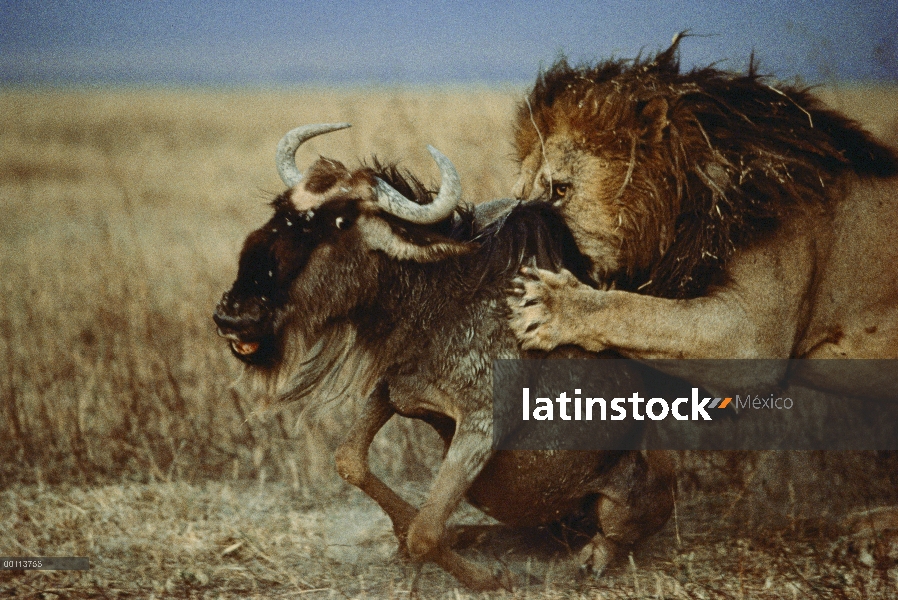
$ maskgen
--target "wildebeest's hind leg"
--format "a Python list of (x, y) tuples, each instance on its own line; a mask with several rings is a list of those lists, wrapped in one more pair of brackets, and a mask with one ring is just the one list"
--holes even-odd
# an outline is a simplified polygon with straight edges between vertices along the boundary
[[(338, 473), (349, 483), (357, 487), (376, 502), (385, 512), (391, 520), (398, 540), (401, 553), (407, 554), (406, 540), (409, 528), (418, 511), (370, 471), (368, 463), (368, 451), (375, 436), (395, 413), (388, 401), (388, 390), (386, 384), (380, 384), (366, 402), (362, 412), (351, 428), (346, 438), (336, 452), (335, 459)], [(427, 557), (468, 587), (478, 590), (510, 588), (508, 576), (495, 574), (485, 567), (475, 564), (459, 555), (444, 543), (440, 543)]]
[(672, 462), (669, 455), (662, 451), (632, 452), (619, 462), (597, 500), (595, 508), (601, 530), (582, 550), (579, 557), (582, 568), (599, 577), (624, 547), (630, 547), (662, 528), (669, 518), (673, 509), (674, 493), (676, 480)]

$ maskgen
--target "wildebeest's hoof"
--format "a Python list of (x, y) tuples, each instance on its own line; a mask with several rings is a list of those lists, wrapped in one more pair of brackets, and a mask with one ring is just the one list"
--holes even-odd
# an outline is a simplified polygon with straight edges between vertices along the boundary
[(442, 528), (432, 524), (429, 519), (421, 518), (424, 513), (423, 510), (413, 521), (409, 528), (406, 540), (406, 545), (411, 557), (417, 560), (422, 560), (434, 551), (437, 547), (442, 532)]
[(441, 543), (431, 556), (432, 559), (465, 586), (476, 591), (489, 591), (502, 589), (512, 592), (514, 587), (514, 582), (510, 573), (504, 568), (491, 569), (486, 566), (471, 561)]

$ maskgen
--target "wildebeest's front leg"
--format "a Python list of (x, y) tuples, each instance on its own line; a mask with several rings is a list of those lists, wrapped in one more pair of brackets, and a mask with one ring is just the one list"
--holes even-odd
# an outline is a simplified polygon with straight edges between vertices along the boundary
[[(419, 512), (370, 471), (368, 463), (368, 451), (375, 436), (396, 412), (388, 403), (389, 394), (386, 384), (381, 384), (367, 401), (360, 416), (353, 425), (345, 440), (338, 449), (335, 456), (338, 473), (349, 483), (357, 487), (376, 502), (390, 518), (402, 552), (407, 550), (406, 542), (410, 526)], [(439, 543), (429, 558), (465, 585), (473, 589), (486, 590), (511, 587), (507, 577), (497, 576), (485, 567), (473, 563), (457, 554), (444, 543)]]
[(478, 411), (459, 420), (451, 443), (426, 500), (419, 513), (413, 521), (409, 530), (407, 543), (410, 553), (416, 557), (423, 558), (433, 551), (438, 545), (445, 528), (446, 521), (455, 509), (470, 486), (492, 454), (492, 411)]
[(391, 520), (402, 551), (405, 551), (405, 540), (409, 525), (418, 511), (369, 471), (368, 452), (375, 436), (396, 412), (388, 403), (389, 394), (386, 384), (381, 383), (367, 400), (360, 415), (353, 425), (344, 441), (335, 453), (335, 461), (339, 475), (350, 484), (359, 488), (381, 506)]

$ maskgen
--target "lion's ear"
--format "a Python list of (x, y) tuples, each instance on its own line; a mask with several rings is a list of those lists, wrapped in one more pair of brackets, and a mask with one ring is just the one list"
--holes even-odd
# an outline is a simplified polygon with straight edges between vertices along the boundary
[(665, 98), (658, 96), (646, 103), (641, 112), (640, 116), (645, 128), (645, 138), (648, 143), (659, 143), (663, 140), (666, 130), (670, 123), (668, 116), (669, 112), (669, 105)]

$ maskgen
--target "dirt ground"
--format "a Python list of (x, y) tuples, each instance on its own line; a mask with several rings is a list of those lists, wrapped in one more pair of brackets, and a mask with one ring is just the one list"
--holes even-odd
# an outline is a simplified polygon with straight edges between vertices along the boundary
[[(91, 571), (0, 572), (0, 596), (47, 598), (132, 597), (237, 598), (598, 598), (895, 598), (898, 593), (898, 564), (888, 562), (883, 551), (898, 559), (898, 537), (875, 540), (803, 527), (760, 535), (715, 526), (717, 512), (728, 504), (703, 500), (678, 505), (678, 513), (668, 526), (629, 556), (619, 561), (600, 579), (583, 576), (577, 568), (576, 549), (564, 545), (548, 530), (513, 530), (495, 525), (483, 531), (464, 552), (470, 558), (508, 568), (516, 581), (514, 590), (479, 595), (468, 591), (434, 565), (414, 565), (399, 558), (390, 523), (377, 506), (353, 490), (341, 490), (323, 502), (280, 483), (208, 482), (198, 485), (171, 483), (79, 487), (17, 486), (0, 492), (0, 530), (6, 552), (12, 538), (19, 555), (89, 555)], [(484, 525), (488, 520), (468, 506), (455, 522)], [(423, 489), (406, 488), (403, 493), (411, 499), (423, 493)]]

